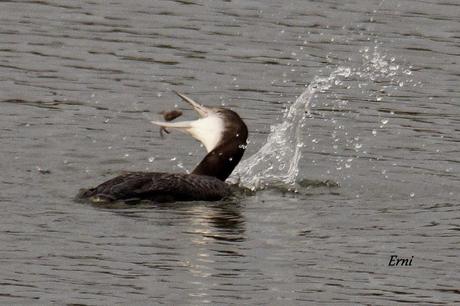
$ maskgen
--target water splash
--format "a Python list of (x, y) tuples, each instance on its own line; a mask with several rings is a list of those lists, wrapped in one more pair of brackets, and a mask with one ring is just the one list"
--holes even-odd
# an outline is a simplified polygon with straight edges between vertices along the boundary
[(302, 132), (309, 110), (310, 103), (315, 94), (327, 90), (341, 77), (349, 77), (351, 73), (351, 69), (347, 67), (340, 67), (335, 70), (327, 77), (315, 77), (313, 81), (308, 85), (306, 89), (295, 101), (284, 115), (281, 123), (271, 126), (269, 135), (266, 142), (258, 152), (240, 163), (234, 171), (229, 181), (239, 184), (242, 187), (248, 188), (252, 190), (261, 189), (268, 185), (285, 185), (294, 186), (299, 170), (298, 164), (301, 157), (301, 148), (303, 147)]
[[(341, 65), (326, 77), (316, 76), (306, 89), (289, 108), (279, 124), (272, 125), (266, 142), (259, 151), (239, 164), (230, 178), (230, 182), (252, 190), (261, 189), (267, 186), (282, 186), (294, 190), (299, 170), (299, 162), (303, 145), (302, 132), (308, 116), (311, 101), (317, 94), (328, 90), (332, 87), (341, 85), (346, 78), (349, 82), (346, 88), (364, 96), (363, 100), (382, 102), (384, 96), (391, 96), (392, 92), (397, 91), (407, 84), (413, 86), (422, 86), (409, 77), (412, 75), (411, 66), (404, 68), (396, 63), (396, 59), (383, 54), (379, 51), (378, 45), (373, 48), (363, 47), (357, 54), (360, 58), (356, 67), (350, 59), (350, 68)], [(352, 167), (353, 160), (360, 157), (363, 146), (362, 137), (350, 133), (343, 122), (339, 124), (339, 118), (328, 118), (333, 124), (332, 136), (334, 140), (331, 151), (337, 156), (336, 170), (340, 172), (347, 171)], [(347, 149), (351, 149), (355, 152), (355, 156), (340, 156), (338, 148), (341, 144)], [(336, 97), (333, 102), (340, 109), (349, 102)], [(381, 118), (379, 114), (377, 125), (383, 128), (388, 122), (388, 118)], [(373, 129), (372, 135), (377, 136), (377, 130)], [(332, 98), (337, 95), (333, 92), (328, 98)], [(318, 139), (313, 139), (312, 143), (317, 143)], [(325, 173), (332, 174), (328, 169)], [(347, 115), (345, 111), (340, 115)]]

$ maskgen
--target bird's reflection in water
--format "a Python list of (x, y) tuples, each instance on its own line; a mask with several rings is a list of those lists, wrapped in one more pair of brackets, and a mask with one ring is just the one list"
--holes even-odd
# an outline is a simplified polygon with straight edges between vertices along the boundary
[[(242, 212), (242, 208), (241, 204), (228, 200), (230, 201), (206, 202), (192, 202), (160, 203), (136, 203), (136, 205), (124, 203), (109, 203), (101, 205), (97, 205), (98, 208), (111, 211), (115, 214), (140, 221), (149, 221), (157, 223), (160, 226), (178, 226), (183, 227), (183, 233), (189, 233), (200, 234), (204, 237), (211, 238), (222, 241), (237, 242), (245, 240), (245, 221)], [(156, 218), (152, 218), (151, 214), (152, 210), (162, 215), (156, 214)], [(186, 222), (189, 226), (184, 226)]]
[(221, 202), (208, 205), (193, 206), (194, 218), (193, 217), (194, 233), (201, 234), (203, 237), (210, 238), (221, 241), (236, 242), (240, 242), (245, 240), (245, 223), (244, 218), (241, 212), (241, 207), (238, 203), (224, 202)]
[(244, 281), (245, 273), (248, 260), (245, 253), (246, 230), (245, 220), (242, 211), (244, 207), (237, 203), (225, 202), (217, 202), (210, 205), (197, 205), (191, 208), (194, 216), (190, 225), (190, 230), (186, 232), (192, 235), (191, 238), (192, 247), (189, 251), (187, 263), (189, 272), (193, 277), (189, 280), (195, 289), (188, 294), (194, 303), (201, 304), (207, 303), (218, 295), (222, 294), (222, 290), (228, 291), (229, 278), (238, 282)]

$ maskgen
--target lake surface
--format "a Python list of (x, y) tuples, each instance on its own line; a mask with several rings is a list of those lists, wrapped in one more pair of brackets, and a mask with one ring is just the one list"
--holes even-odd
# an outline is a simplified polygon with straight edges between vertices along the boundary
[[(460, 88), (460, 4), (457, 0), (433, 1), (186, 1), (42, 1), (2, 1), (0, 5), (0, 202), (3, 212), (0, 217), (0, 304), (123, 304), (211, 305), (398, 304), (460, 304)], [(206, 105), (224, 105), (238, 112), (250, 128), (250, 142), (244, 158), (253, 157), (266, 142), (276, 155), (260, 161), (244, 179), (253, 190), (225, 201), (127, 207), (101, 207), (72, 201), (79, 188), (93, 186), (126, 170), (182, 172), (192, 169), (204, 155), (204, 148), (185, 135), (173, 132), (162, 139), (157, 128), (148, 122), (159, 117), (158, 112), (180, 106), (187, 120), (197, 116), (173, 94), (173, 90), (181, 91)], [(306, 117), (292, 123), (285, 114), (305, 91)], [(282, 133), (280, 151), (270, 139), (286, 122), (301, 134)], [(389, 266), (391, 255), (412, 259), (412, 266)], [(283, 150), (299, 148), (298, 162)], [(290, 167), (289, 177), (295, 184), (286, 184), (286, 171)], [(271, 173), (260, 172), (275, 165)]]

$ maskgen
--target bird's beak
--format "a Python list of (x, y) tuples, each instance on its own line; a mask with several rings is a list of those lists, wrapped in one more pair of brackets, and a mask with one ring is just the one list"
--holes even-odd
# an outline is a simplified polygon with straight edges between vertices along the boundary
[(166, 122), (152, 121), (152, 123), (164, 128), (173, 128), (189, 134), (204, 145), (207, 151), (210, 152), (220, 143), (225, 127), (225, 120), (219, 113), (218, 109), (208, 108), (196, 102), (184, 95), (176, 92), (176, 94), (193, 107), (195, 111), (199, 114), (201, 118), (192, 121), (170, 122)]
[[(199, 115), (201, 118), (205, 118), (209, 116), (215, 112), (212, 109), (204, 106), (195, 101), (188, 97), (178, 92), (174, 91), (178, 96), (186, 102), (190, 104)], [(175, 128), (179, 130), (187, 132), (188, 130), (192, 128), (192, 124), (201, 119), (190, 121), (169, 122), (153, 121), (150, 122), (154, 124), (166, 128)]]
[(188, 97), (178, 92), (174, 91), (178, 96), (186, 102), (190, 104), (199, 115), (203, 118), (208, 116), (213, 112), (211, 109), (204, 106), (195, 101)]
[(150, 122), (161, 127), (168, 128), (173, 128), (178, 129), (183, 131), (187, 131), (189, 129), (193, 127), (193, 123), (196, 121), (189, 121), (171, 122), (152, 121)]

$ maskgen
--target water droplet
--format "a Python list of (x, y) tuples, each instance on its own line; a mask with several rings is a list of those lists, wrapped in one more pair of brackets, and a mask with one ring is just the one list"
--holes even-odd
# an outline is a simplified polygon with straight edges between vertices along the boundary
[(151, 164), (155, 159), (155, 157), (151, 156), (153, 157), (149, 157), (148, 160)]
[(377, 135), (377, 131), (374, 129), (373, 128), (372, 133), (375, 137)]
[(412, 199), (415, 195), (416, 194), (412, 192), (411, 194), (410, 192), (410, 196)]
[(403, 73), (407, 75), (411, 75), (412, 73), (413, 72), (408, 69), (404, 69), (406, 70), (403, 70)]
[(356, 143), (354, 147), (356, 148), (354, 149), (360, 149), (362, 146), (362, 144), (358, 143)]
[(384, 125), (388, 123), (390, 121), (386, 118), (385, 118), (381, 120), (381, 123)]
[(176, 160), (176, 157), (174, 157), (169, 160), (174, 161)]

